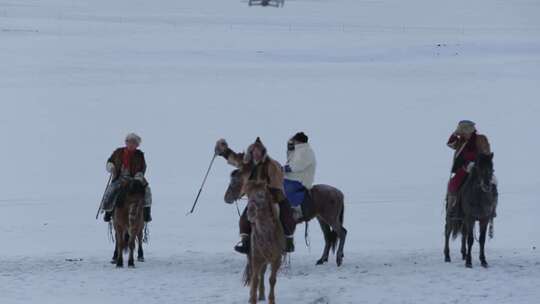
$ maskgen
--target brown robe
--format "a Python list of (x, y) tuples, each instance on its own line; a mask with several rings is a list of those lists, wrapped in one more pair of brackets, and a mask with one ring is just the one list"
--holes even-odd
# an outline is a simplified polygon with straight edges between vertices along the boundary
[[(146, 164), (144, 154), (141, 150), (136, 150), (133, 155), (130, 164), (129, 172), (131, 177), (134, 177), (137, 173), (142, 172), (144, 175), (146, 171)], [(114, 164), (116, 171), (114, 175), (116, 180), (120, 177), (123, 164), (122, 157), (123, 159), (124, 148), (118, 148), (113, 152), (108, 161)]]

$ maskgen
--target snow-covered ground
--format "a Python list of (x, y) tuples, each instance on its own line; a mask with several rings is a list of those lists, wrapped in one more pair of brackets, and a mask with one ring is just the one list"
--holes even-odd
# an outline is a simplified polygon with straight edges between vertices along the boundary
[[(0, 176), (0, 303), (246, 303), (248, 290), (240, 284), (244, 258), (231, 251), (237, 239), (237, 210), (221, 201), (230, 168), (221, 160), (215, 164), (196, 214), (186, 217), (212, 153), (214, 140), (225, 136), (233, 148), (241, 150), (260, 135), (276, 160), (284, 161), (286, 139), (300, 129), (309, 134), (319, 161), (317, 181), (338, 186), (347, 195), (345, 224), (349, 231), (344, 267), (339, 269), (332, 263), (318, 268), (314, 265), (322, 250), (322, 239), (317, 223), (311, 226), (311, 249), (303, 247), (302, 226), (297, 233), (297, 252), (278, 280), (277, 301), (282, 303), (536, 303), (540, 297), (539, 155), (540, 105), (540, 3), (536, 1), (455, 0), (451, 1), (415, 0), (289, 0), (284, 8), (248, 8), (245, 2), (233, 0), (116, 0), (0, 0), (0, 129), (2, 170)], [(452, 152), (443, 144), (459, 119), (473, 119), (492, 142), (502, 194), (494, 239), (486, 245), (490, 269), (466, 269), (458, 257), (458, 243), (453, 243), (453, 264), (442, 263), (443, 198)], [(129, 130), (142, 134), (155, 201), (146, 261), (133, 270), (113, 268), (108, 262), (112, 252), (105, 223), (93, 219), (107, 178), (103, 163)]]

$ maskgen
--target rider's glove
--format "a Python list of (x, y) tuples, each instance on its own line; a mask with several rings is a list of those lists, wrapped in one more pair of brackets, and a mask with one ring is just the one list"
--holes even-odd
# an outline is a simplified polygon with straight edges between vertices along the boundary
[(112, 173), (116, 172), (115, 171), (115, 165), (111, 162), (107, 162), (106, 167), (107, 172)]
[(287, 173), (291, 173), (292, 171), (291, 167), (288, 165), (287, 165), (283, 167), (283, 171)]
[(134, 175), (134, 180), (140, 181), (143, 185), (144, 186), (146, 187), (148, 184), (148, 183), (145, 178), (143, 173), (141, 172), (139, 172)]
[(144, 182), (144, 174), (141, 172), (139, 172), (135, 174), (134, 178), (135, 180), (139, 180), (140, 182)]
[(225, 155), (225, 154), (228, 149), (228, 144), (225, 139), (221, 139), (217, 141), (215, 148), (215, 154), (221, 156)]
[(466, 169), (465, 169), (467, 173), (471, 173), (475, 165), (475, 163), (474, 162), (470, 162), (466, 167)]

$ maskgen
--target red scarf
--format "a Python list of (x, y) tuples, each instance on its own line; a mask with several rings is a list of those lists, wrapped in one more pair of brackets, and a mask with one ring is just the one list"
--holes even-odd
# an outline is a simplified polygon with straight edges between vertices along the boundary
[(124, 168), (128, 170), (131, 170), (130, 164), (135, 151), (129, 151), (129, 149), (125, 148), (124, 149), (122, 159), (122, 163)]

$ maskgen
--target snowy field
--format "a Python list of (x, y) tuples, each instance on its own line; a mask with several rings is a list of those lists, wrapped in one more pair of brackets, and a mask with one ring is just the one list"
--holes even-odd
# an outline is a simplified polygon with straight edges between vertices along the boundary
[[(247, 303), (249, 291), (240, 284), (245, 259), (231, 250), (238, 237), (236, 208), (222, 203), (230, 169), (221, 159), (216, 163), (195, 215), (186, 217), (218, 139), (225, 136), (233, 148), (240, 151), (260, 135), (274, 158), (285, 161), (286, 139), (300, 129), (309, 134), (319, 162), (317, 182), (335, 185), (346, 193), (345, 227), (349, 230), (344, 266), (338, 269), (334, 262), (316, 268), (324, 244), (317, 223), (311, 223), (311, 250), (304, 246), (302, 225), (296, 233), (297, 252), (291, 257), (291, 266), (278, 277), (277, 303), (475, 303), (538, 303), (540, 296), (540, 175), (540, 141), (540, 2), (533, 0), (450, 0), (289, 0), (283, 9), (251, 7), (238, 0), (46, 0), (0, 0), (0, 158), (2, 162), (0, 209), (0, 303), (82, 303)], [(479, 267), (475, 245), (473, 270), (467, 269), (459, 258), (458, 242), (452, 244), (453, 264), (443, 263), (443, 200), (452, 152), (444, 144), (459, 119), (473, 119), (492, 142), (501, 194), (494, 238), (487, 245), (488, 270)], [(117, 269), (109, 263), (113, 246), (107, 235), (107, 225), (93, 219), (106, 183), (105, 161), (130, 130), (140, 133), (149, 166), (148, 175), (154, 194), (153, 222), (145, 262), (134, 269)]]

